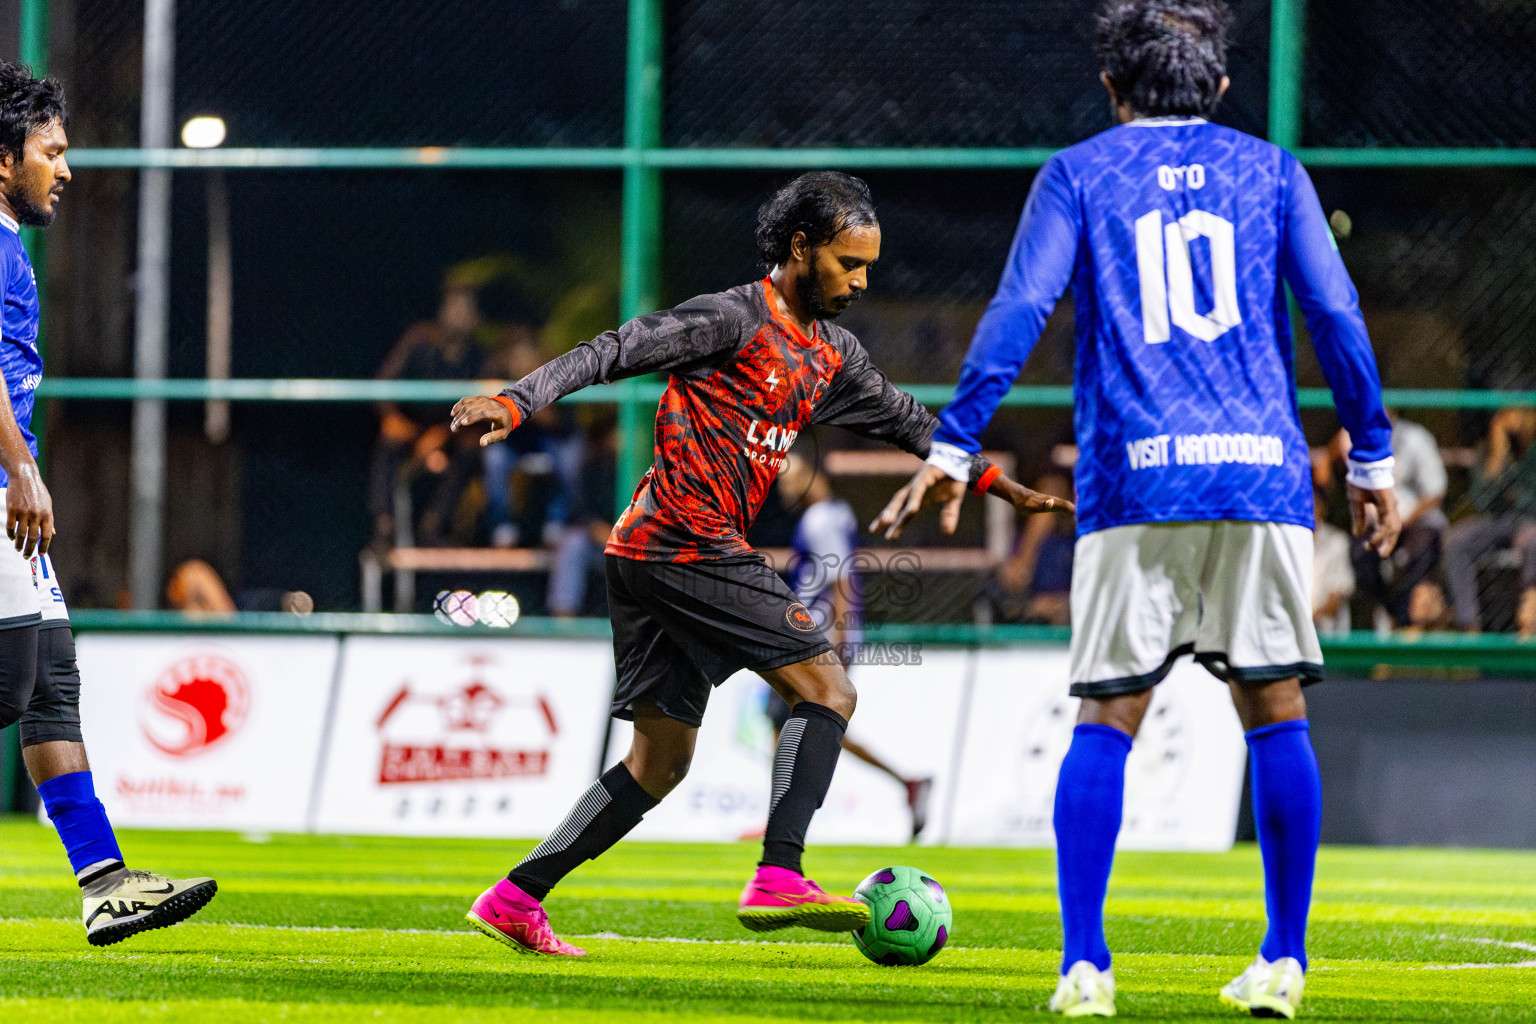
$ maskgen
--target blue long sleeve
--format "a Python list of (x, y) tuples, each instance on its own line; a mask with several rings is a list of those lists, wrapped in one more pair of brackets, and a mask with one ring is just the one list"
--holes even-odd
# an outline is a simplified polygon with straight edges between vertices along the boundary
[(1311, 180), (1299, 162), (1287, 156), (1290, 166), (1283, 215), (1282, 273), (1302, 311), (1324, 375), (1332, 391), (1341, 425), (1348, 431), (1352, 442), (1351, 459), (1358, 463), (1375, 463), (1392, 456), (1392, 428), (1383, 406), (1378, 369), (1354, 287), (1335, 244)]
[(973, 454), (980, 450), (979, 438), (1038, 340), (1045, 323), (1072, 278), (1081, 230), (1081, 215), (1064, 162), (1055, 157), (1044, 166), (1033, 182), (998, 289), (977, 326), (953, 398), (940, 414), (933, 442), (951, 445)]

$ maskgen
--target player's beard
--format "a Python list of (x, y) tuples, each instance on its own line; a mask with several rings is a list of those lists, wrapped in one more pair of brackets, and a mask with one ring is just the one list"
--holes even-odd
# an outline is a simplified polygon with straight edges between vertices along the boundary
[(862, 296), (862, 290), (853, 290), (848, 295), (829, 300), (826, 295), (820, 275), (816, 270), (818, 248), (813, 246), (808, 253), (809, 269), (800, 275), (796, 281), (797, 290), (806, 300), (808, 308), (814, 320), (833, 320)]
[(28, 227), (45, 228), (51, 225), (56, 215), (56, 208), (51, 212), (34, 200), (24, 184), (18, 183), (12, 190), (7, 192), (5, 196), (14, 212), (19, 223)]

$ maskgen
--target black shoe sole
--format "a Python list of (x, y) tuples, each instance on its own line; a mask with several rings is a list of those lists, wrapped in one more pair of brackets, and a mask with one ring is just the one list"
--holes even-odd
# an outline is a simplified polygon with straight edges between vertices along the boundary
[(114, 944), (139, 933), (169, 927), (186, 920), (207, 905), (217, 893), (217, 882), (209, 880), (172, 897), (141, 917), (123, 923), (106, 925), (87, 933), (87, 939), (91, 945), (100, 947)]

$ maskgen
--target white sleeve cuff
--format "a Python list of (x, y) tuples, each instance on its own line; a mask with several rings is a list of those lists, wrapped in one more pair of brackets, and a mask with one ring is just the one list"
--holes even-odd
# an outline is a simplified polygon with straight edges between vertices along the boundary
[(941, 469), (948, 477), (963, 483), (969, 483), (971, 463), (974, 456), (960, 447), (940, 442), (932, 442), (926, 462)]
[(1346, 477), (1347, 483), (1366, 490), (1379, 491), (1393, 489), (1395, 458), (1389, 457), (1379, 461), (1366, 463), (1358, 462), (1352, 459), (1347, 460), (1348, 471)]

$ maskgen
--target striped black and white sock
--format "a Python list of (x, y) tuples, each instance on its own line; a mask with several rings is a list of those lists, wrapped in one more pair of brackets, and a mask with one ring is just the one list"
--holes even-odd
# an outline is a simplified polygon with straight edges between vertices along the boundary
[(800, 872), (806, 832), (813, 815), (823, 802), (831, 782), (847, 726), (847, 721), (829, 707), (802, 700), (795, 705), (781, 733), (774, 760), (772, 790), (761, 864)]
[(525, 857), (508, 875), (509, 880), (541, 902), (553, 886), (578, 865), (605, 852), (632, 830), (659, 801), (644, 791), (621, 762), (605, 773), (581, 797), (561, 825)]

